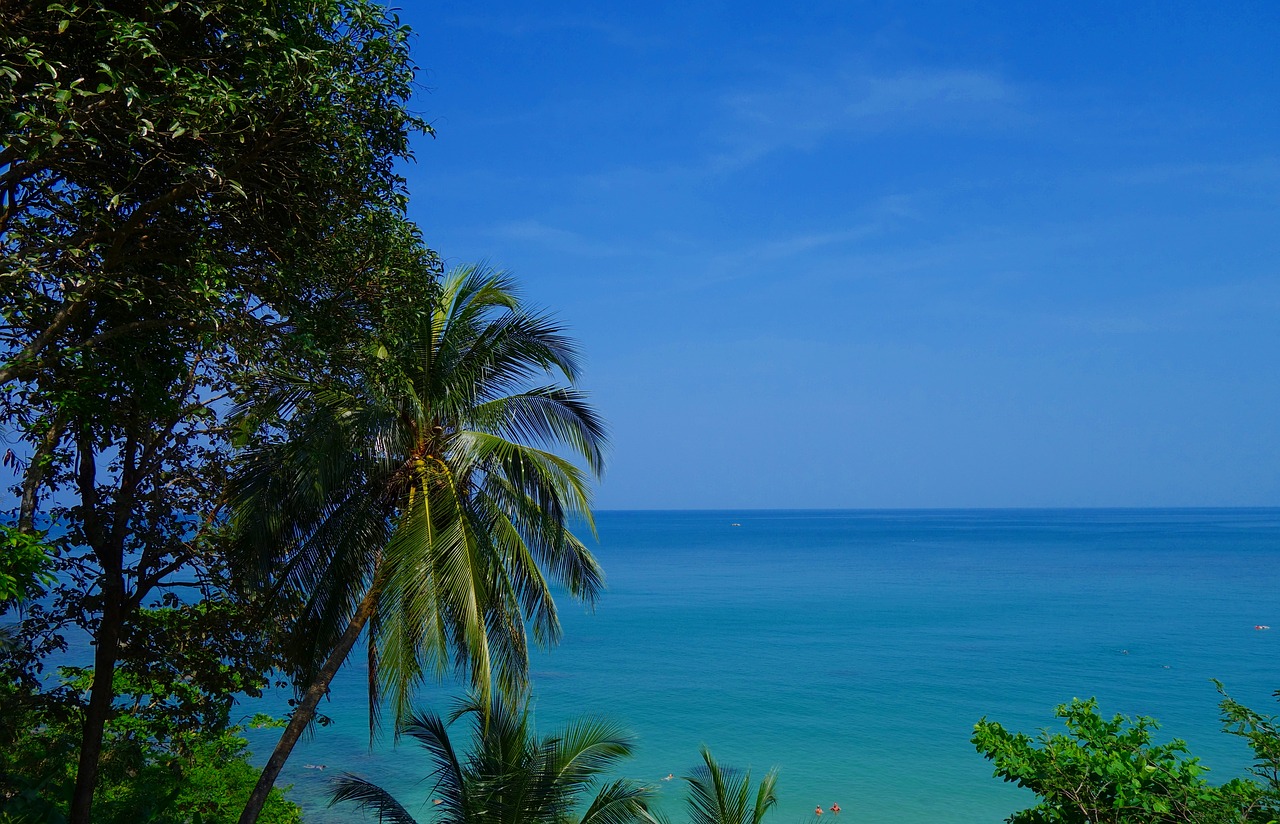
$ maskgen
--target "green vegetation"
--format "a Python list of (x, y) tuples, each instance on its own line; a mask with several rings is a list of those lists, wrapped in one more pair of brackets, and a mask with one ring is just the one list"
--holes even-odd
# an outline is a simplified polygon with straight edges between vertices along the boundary
[[(427, 777), (431, 780), (432, 820), (457, 824), (639, 824), (652, 821), (645, 804), (652, 790), (622, 778), (597, 787), (618, 762), (631, 755), (630, 737), (614, 723), (581, 718), (553, 736), (538, 737), (532, 728), (527, 706), (511, 707), (497, 693), (488, 705), (474, 697), (458, 706), (447, 722), (430, 712), (414, 715), (403, 728), (403, 733), (417, 740), (429, 755), (432, 768)], [(380, 821), (414, 824), (415, 818), (385, 790), (358, 776), (345, 774), (336, 781), (330, 805), (348, 802), (376, 812)], [(461, 753), (449, 734), (449, 725), (467, 717), (471, 724), (471, 749)]]
[[(209, 824), (234, 822), (258, 777), (246, 759), (245, 744), (236, 726), (175, 728), (163, 741), (146, 734), (147, 716), (121, 712), (106, 725), (95, 795), (94, 821), (123, 824), (146, 821), (174, 824), (197, 821)], [(0, 701), (7, 709), (0, 718), (0, 734), (9, 745), (0, 749), (0, 821), (65, 822), (76, 776), (76, 753), (82, 733), (76, 717), (49, 708), (37, 711), (24, 704), (12, 685), (0, 687)], [(285, 824), (301, 821), (301, 810), (276, 789), (266, 804), (260, 821)]]
[[(1259, 807), (1261, 820), (1280, 820), (1280, 718), (1259, 713), (1237, 702), (1226, 693), (1221, 683), (1215, 682), (1223, 698), (1220, 704), (1221, 718), (1225, 732), (1245, 738), (1254, 754), (1254, 762), (1250, 771), (1260, 786)], [(1280, 690), (1273, 695), (1280, 700)]]
[(47, 588), (57, 581), (49, 570), (52, 564), (51, 551), (42, 534), (37, 532), (24, 532), (5, 525), (0, 525), (0, 605), (15, 605), (44, 594)]
[(1153, 718), (1101, 717), (1095, 700), (1076, 700), (1058, 707), (1055, 714), (1065, 722), (1067, 734), (1042, 731), (1036, 740), (1022, 733), (1010, 733), (999, 724), (984, 719), (976, 725), (972, 741), (980, 752), (995, 764), (995, 775), (1033, 791), (1042, 800), (1035, 807), (1015, 813), (1008, 820), (1014, 824), (1165, 824), (1188, 822), (1227, 824), (1234, 822), (1274, 822), (1280, 815), (1276, 782), (1280, 744), (1274, 719), (1260, 716), (1225, 696), (1221, 705), (1226, 731), (1246, 737), (1258, 758), (1253, 772), (1266, 783), (1237, 778), (1220, 785), (1211, 785), (1204, 776), (1208, 769), (1187, 754), (1185, 743), (1177, 739), (1165, 744), (1152, 744), (1152, 733), (1159, 727)]
[[(413, 715), (401, 731), (416, 740), (430, 755), (432, 821), (458, 824), (669, 824), (669, 820), (649, 809), (654, 789), (622, 778), (598, 787), (605, 775), (632, 752), (630, 738), (620, 727), (606, 721), (579, 719), (554, 735), (540, 738), (533, 731), (527, 706), (513, 708), (497, 693), (487, 706), (475, 697), (461, 703), (446, 721), (429, 712)], [(702, 765), (682, 779), (687, 782), (686, 809), (688, 824), (760, 824), (776, 803), (777, 769), (770, 771), (752, 793), (751, 773), (720, 765), (705, 746), (701, 750)], [(351, 803), (377, 814), (379, 821), (416, 824), (416, 819), (387, 791), (366, 779), (347, 773), (335, 782), (330, 804)], [(461, 754), (449, 734), (449, 726), (466, 717), (471, 721), (471, 750)]]
[[(224, 489), (236, 436), (227, 419), (228, 399), (248, 393), (246, 368), (278, 363), (332, 370), (332, 356), (400, 310), (406, 296), (428, 290), (438, 263), (403, 216), (405, 194), (394, 164), (407, 157), (409, 136), (428, 127), (405, 109), (413, 77), (405, 30), (370, 0), (284, 0), (269, 4), (149, 0), (137, 3), (19, 2), (6, 4), (0, 39), (0, 409), (7, 433), (23, 443), (5, 462), (16, 465), (17, 533), (30, 537), (49, 522), (50, 571), (57, 576), (51, 596), (25, 605), (2, 662), (5, 680), (17, 686), (10, 709), (57, 713), (78, 734), (70, 822), (88, 823), (113, 721), (142, 696), (117, 693), (121, 658), (143, 654), (148, 609), (186, 610), (195, 601), (232, 602)], [(223, 638), (263, 653), (238, 680), (251, 693), (275, 662), (261, 593), (238, 596)], [(86, 632), (95, 640), (88, 693), (48, 678), (46, 662), (65, 648), (68, 632)]]
[[(603, 470), (606, 427), (575, 386), (579, 353), (556, 321), (524, 305), (509, 274), (471, 266), (447, 274), (405, 213), (407, 191), (394, 169), (409, 156), (409, 138), (432, 130), (407, 108), (414, 76), (406, 29), (374, 0), (149, 0), (102, 2), (14, 0), (5, 4), (0, 40), (0, 418), (15, 447), (3, 456), (17, 509), (0, 538), (0, 774), (0, 821), (295, 822), (301, 814), (273, 785), (296, 740), (315, 722), (317, 704), (362, 634), (368, 639), (370, 730), (387, 704), (398, 729), (426, 746), (437, 775), (438, 818), (452, 822), (627, 824), (650, 819), (647, 787), (602, 776), (631, 751), (629, 740), (612, 724), (582, 721), (551, 738), (536, 737), (528, 715), (528, 644), (553, 645), (561, 634), (552, 587), (592, 605), (603, 588), (603, 571), (569, 526), (591, 527), (589, 485)], [(1029, 738), (983, 720), (972, 739), (1002, 778), (1033, 790), (1042, 801), (1011, 822), (1264, 822), (1280, 818), (1280, 729), (1223, 694), (1223, 724), (1255, 750), (1254, 776), (1213, 786), (1181, 743), (1153, 744), (1151, 719), (1102, 718), (1091, 701), (1060, 707), (1068, 733)], [(776, 803), (774, 771), (753, 788), (750, 775), (721, 767), (704, 747), (701, 767), (687, 777), (689, 824), (759, 824)], [(232, 717), (235, 700), (275, 685), (294, 687), (300, 697), (266, 769), (256, 775)], [(472, 722), (473, 749), (459, 756), (439, 715), (411, 711), (410, 696), (425, 678), (462, 674), (475, 696), (451, 717)], [(384, 790), (348, 774), (334, 794), (394, 820), (413, 820)], [(92, 639), (92, 662), (74, 666), (63, 656), (76, 636)]]
[(569, 387), (538, 382), (558, 374), (571, 381), (579, 374), (575, 349), (554, 321), (521, 305), (509, 275), (468, 266), (451, 272), (420, 316), (382, 338), (353, 371), (308, 380), (292, 374), (265, 373), (259, 400), (247, 413), (267, 422), (263, 441), (247, 450), (231, 484), (242, 549), (262, 572), (254, 585), (277, 590), (298, 605), (285, 646), (298, 683), (308, 687), (264, 773), (261, 793), (270, 787), (342, 662), (368, 624), (370, 723), (375, 721), (380, 696), (387, 693), (397, 724), (408, 716), (411, 692), (427, 673), (445, 674), (452, 665), (466, 669), (481, 699), (487, 702), (492, 680), (509, 696), (527, 688), (526, 619), (536, 640), (546, 645), (558, 639), (559, 625), (550, 587), (555, 582), (589, 603), (599, 595), (604, 577), (593, 556), (566, 526), (568, 516), (590, 520), (588, 480), (578, 465), (543, 448), (563, 444), (595, 474), (603, 468), (604, 426), (579, 392)]
[(689, 824), (761, 824), (765, 816), (777, 803), (775, 792), (778, 772), (774, 768), (761, 780), (752, 798), (750, 773), (722, 766), (716, 761), (707, 747), (703, 746), (700, 752), (703, 764), (691, 774), (682, 778), (688, 785), (686, 807)]

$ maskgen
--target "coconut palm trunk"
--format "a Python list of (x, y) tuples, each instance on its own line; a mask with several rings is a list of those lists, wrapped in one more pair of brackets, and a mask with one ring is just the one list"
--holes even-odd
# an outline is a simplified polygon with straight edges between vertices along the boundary
[(338, 643), (302, 696), (258, 780), (239, 819), (239, 824), (253, 824), (258, 818), (281, 771), (295, 746), (313, 720), (319, 702), (328, 692), (330, 684), (358, 640), (372, 613), (377, 597), (372, 587), (359, 606), (351, 622), (340, 637)]

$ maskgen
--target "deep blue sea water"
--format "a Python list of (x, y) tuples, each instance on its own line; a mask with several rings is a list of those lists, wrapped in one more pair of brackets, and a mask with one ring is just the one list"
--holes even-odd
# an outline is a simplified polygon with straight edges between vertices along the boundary
[[(601, 512), (597, 553), (608, 574), (608, 591), (594, 614), (561, 599), (564, 642), (533, 661), (537, 724), (545, 732), (578, 713), (594, 713), (624, 722), (637, 735), (637, 754), (623, 773), (659, 786), (664, 806), (679, 819), (680, 782), (659, 780), (693, 767), (705, 742), (721, 762), (751, 768), (756, 777), (772, 766), (780, 768), (775, 824), (814, 821), (813, 806), (839, 802), (845, 822), (1000, 822), (1031, 797), (999, 781), (969, 742), (973, 724), (985, 715), (1023, 732), (1056, 725), (1052, 708), (1075, 697), (1097, 696), (1103, 713), (1148, 714), (1163, 722), (1158, 739), (1183, 738), (1220, 781), (1244, 771), (1250, 754), (1241, 741), (1220, 732), (1212, 677), (1223, 681), (1233, 696), (1264, 712), (1280, 710), (1271, 694), (1280, 684), (1280, 510)], [(282, 777), (313, 822), (359, 821), (352, 808), (325, 809), (328, 781), (340, 770), (358, 772), (409, 801), (423, 823), (430, 820), (428, 761), (412, 742), (368, 744), (362, 661), (357, 655), (339, 677), (324, 711), (336, 720), (296, 750)], [(422, 702), (444, 712), (458, 690), (448, 685), (425, 690)], [(274, 731), (252, 731), (252, 743), (263, 760), (276, 739)]]

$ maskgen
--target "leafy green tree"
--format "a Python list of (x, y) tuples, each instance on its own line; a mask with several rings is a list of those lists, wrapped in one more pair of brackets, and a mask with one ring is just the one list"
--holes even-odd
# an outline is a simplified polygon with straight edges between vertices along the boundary
[(980, 752), (995, 764), (995, 775), (1033, 791), (1042, 799), (1036, 806), (1013, 814), (1008, 820), (1014, 824), (1168, 824), (1196, 822), (1223, 824), (1253, 820), (1258, 810), (1260, 787), (1239, 778), (1220, 786), (1211, 786), (1203, 776), (1208, 770), (1188, 755), (1184, 742), (1177, 740), (1157, 745), (1150, 740), (1158, 724), (1147, 716), (1128, 719), (1119, 714), (1108, 720), (1098, 715), (1096, 700), (1076, 700), (1058, 707), (1055, 714), (1064, 720), (1068, 734), (1042, 732), (1035, 740), (1023, 733), (1010, 733), (997, 723), (984, 719), (976, 725), (972, 741)]
[(703, 746), (699, 752), (704, 763), (683, 779), (688, 785), (686, 808), (689, 824), (761, 824), (765, 816), (777, 803), (775, 791), (778, 773), (776, 768), (769, 771), (758, 785), (753, 798), (750, 772), (720, 766), (707, 747)]
[[(474, 697), (460, 706), (446, 722), (430, 712), (413, 715), (402, 729), (428, 752), (432, 763), (431, 820), (445, 824), (642, 824), (653, 821), (646, 808), (651, 789), (621, 778), (600, 786), (601, 778), (632, 753), (629, 737), (613, 723), (586, 719), (572, 722), (562, 732), (545, 738), (535, 735), (527, 705), (512, 709), (497, 693), (487, 706)], [(371, 782), (349, 773), (336, 780), (330, 805), (347, 802), (377, 813), (380, 821), (415, 824), (415, 818), (390, 793)], [(448, 725), (469, 716), (472, 730), (471, 751), (461, 754), (449, 734)]]
[(87, 704), (70, 690), (59, 693), (83, 715), (70, 821), (88, 822), (106, 727), (121, 707), (114, 692), (117, 661), (146, 608), (176, 589), (187, 599), (216, 598), (221, 591), (226, 463), (237, 433), (226, 426), (225, 409), (246, 366), (275, 361), (316, 369), (335, 368), (324, 352), (378, 326), (434, 273), (438, 263), (403, 216), (404, 190), (394, 166), (407, 157), (410, 134), (430, 129), (406, 108), (414, 77), (406, 30), (373, 0), (278, 0), (268, 3), (191, 0), (13, 1), (0, 14), (0, 407), (4, 429), (21, 440), (16, 531), (29, 535), (49, 519), (58, 584), (51, 600), (27, 608), (4, 664), (21, 695), (35, 696), (47, 657), (66, 647), (65, 630), (76, 626), (94, 638), (94, 660)]
[[(413, 77), (405, 28), (371, 0), (290, 0), (248, 4), (214, 0), (103, 2), (16, 0), (6, 3), (0, 41), (0, 97), (5, 115), (0, 150), (0, 249), (8, 331), (0, 383), (34, 378), (61, 359), (107, 348), (122, 337), (152, 328), (189, 340), (210, 329), (213, 312), (264, 300), (286, 306), (313, 298), (293, 283), (264, 278), (264, 271), (309, 258), (309, 246), (369, 206), (394, 208), (403, 202), (402, 183), (393, 168), (408, 152), (409, 134), (429, 127), (406, 109)], [(135, 311), (132, 321), (107, 329), (86, 319), (107, 303)], [(268, 312), (250, 313), (240, 322), (267, 321)]]
[[(1255, 759), (1250, 771), (1261, 784), (1262, 795), (1258, 820), (1265, 821), (1280, 820), (1280, 718), (1259, 713), (1229, 697), (1221, 683), (1214, 681), (1223, 699), (1220, 703), (1221, 718), (1225, 731), (1244, 738), (1254, 753)], [(1280, 700), (1280, 690), (1272, 695)]]
[(44, 594), (46, 590), (56, 579), (49, 570), (52, 565), (49, 547), (40, 533), (24, 532), (8, 526), (0, 525), (0, 615), (4, 614), (10, 607)]
[[(256, 587), (271, 586), (298, 599), (289, 648), (301, 699), (265, 770), (257, 798), (269, 789), (340, 666), (368, 625), (370, 724), (375, 725), (382, 696), (387, 695), (397, 723), (407, 717), (413, 688), (429, 675), (464, 670), (484, 702), (494, 681), (505, 693), (519, 692), (527, 682), (527, 620), (537, 643), (553, 644), (561, 633), (551, 587), (557, 581), (576, 597), (592, 603), (603, 586), (602, 572), (589, 551), (570, 530), (571, 517), (590, 523), (588, 476), (603, 470), (604, 426), (573, 383), (579, 372), (577, 351), (555, 320), (522, 306), (510, 276), (480, 267), (463, 267), (448, 274), (428, 313), (393, 327), (356, 369), (311, 381), (281, 372), (264, 374), (258, 384), (265, 398), (248, 410), (258, 418), (261, 442), (247, 451), (235, 479), (237, 515), (246, 557), (256, 563)], [(581, 464), (549, 450), (563, 447)], [(242, 820), (252, 822), (252, 804)]]
[[(234, 727), (212, 732), (193, 730), (180, 733), (163, 746), (148, 739), (135, 737), (131, 728), (120, 724), (128, 718), (121, 715), (107, 725), (93, 819), (104, 824), (133, 824), (142, 820), (155, 824), (188, 824), (194, 820), (210, 824), (234, 822), (256, 780), (257, 772), (247, 761), (246, 743)], [(64, 822), (76, 775), (74, 755), (79, 743), (79, 731), (69, 719), (23, 712), (7, 701), (4, 723), (22, 723), (28, 733), (0, 751), (0, 822)], [(296, 824), (301, 821), (300, 809), (276, 791), (268, 801), (261, 820), (275, 824)]]
[[(93, 815), (95, 821), (187, 821), (196, 809), (205, 821), (234, 820), (253, 787), (258, 773), (247, 762), (244, 743), (230, 717), (237, 694), (260, 695), (272, 659), (261, 638), (248, 633), (244, 606), (225, 600), (205, 600), (191, 604), (173, 602), (162, 608), (140, 610), (122, 641), (112, 684), (117, 706), (104, 729)], [(0, 682), (0, 803), (0, 822), (6, 815), (64, 821), (77, 775), (76, 758), (83, 726), (77, 699), (95, 681), (92, 667), (59, 666), (60, 687), (33, 693), (30, 686), (14, 679)], [(269, 820), (293, 820), (297, 809), (275, 793), (265, 814)], [(254, 724), (275, 721), (255, 717)]]

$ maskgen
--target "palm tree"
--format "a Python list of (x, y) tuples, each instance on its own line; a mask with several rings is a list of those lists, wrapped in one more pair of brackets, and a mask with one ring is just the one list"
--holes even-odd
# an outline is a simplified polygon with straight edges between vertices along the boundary
[[(526, 621), (539, 645), (553, 644), (561, 634), (551, 584), (592, 605), (603, 587), (603, 571), (568, 525), (575, 517), (592, 530), (588, 481), (602, 472), (605, 426), (573, 384), (580, 372), (576, 348), (552, 318), (522, 306), (510, 275), (475, 265), (449, 272), (428, 309), (401, 329), (390, 329), (355, 370), (308, 380), (281, 374), (263, 375), (257, 402), (245, 412), (276, 423), (277, 436), (247, 452), (232, 483), (242, 560), (248, 558), (257, 587), (272, 587), (294, 610), (288, 644), (294, 683), (308, 685), (240, 820), (250, 824), (337, 670), (367, 626), (371, 733), (386, 695), (398, 726), (407, 717), (413, 688), (428, 676), (464, 671), (484, 702), (493, 683), (510, 695), (525, 689), (528, 667)], [(566, 448), (573, 460), (552, 451)]]
[[(579, 815), (578, 810), (601, 776), (631, 754), (630, 740), (620, 728), (607, 722), (585, 719), (575, 721), (558, 735), (539, 739), (532, 728), (527, 705), (513, 711), (497, 694), (489, 706), (474, 697), (460, 705), (447, 722), (432, 713), (415, 714), (402, 730), (426, 748), (433, 763), (432, 820), (438, 824), (655, 824), (646, 807), (653, 790), (622, 778), (600, 787)], [(358, 776), (346, 774), (336, 779), (329, 806), (346, 801), (376, 813), (380, 822), (416, 824), (414, 817), (390, 793)], [(460, 756), (449, 735), (448, 725), (470, 715), (472, 730), (472, 750)]]
[(750, 796), (751, 778), (750, 773), (719, 766), (705, 744), (700, 751), (704, 763), (683, 779), (687, 782), (689, 791), (686, 801), (689, 824), (761, 824), (763, 817), (777, 802), (775, 787), (778, 773), (776, 768), (769, 771), (759, 785), (752, 805)]

